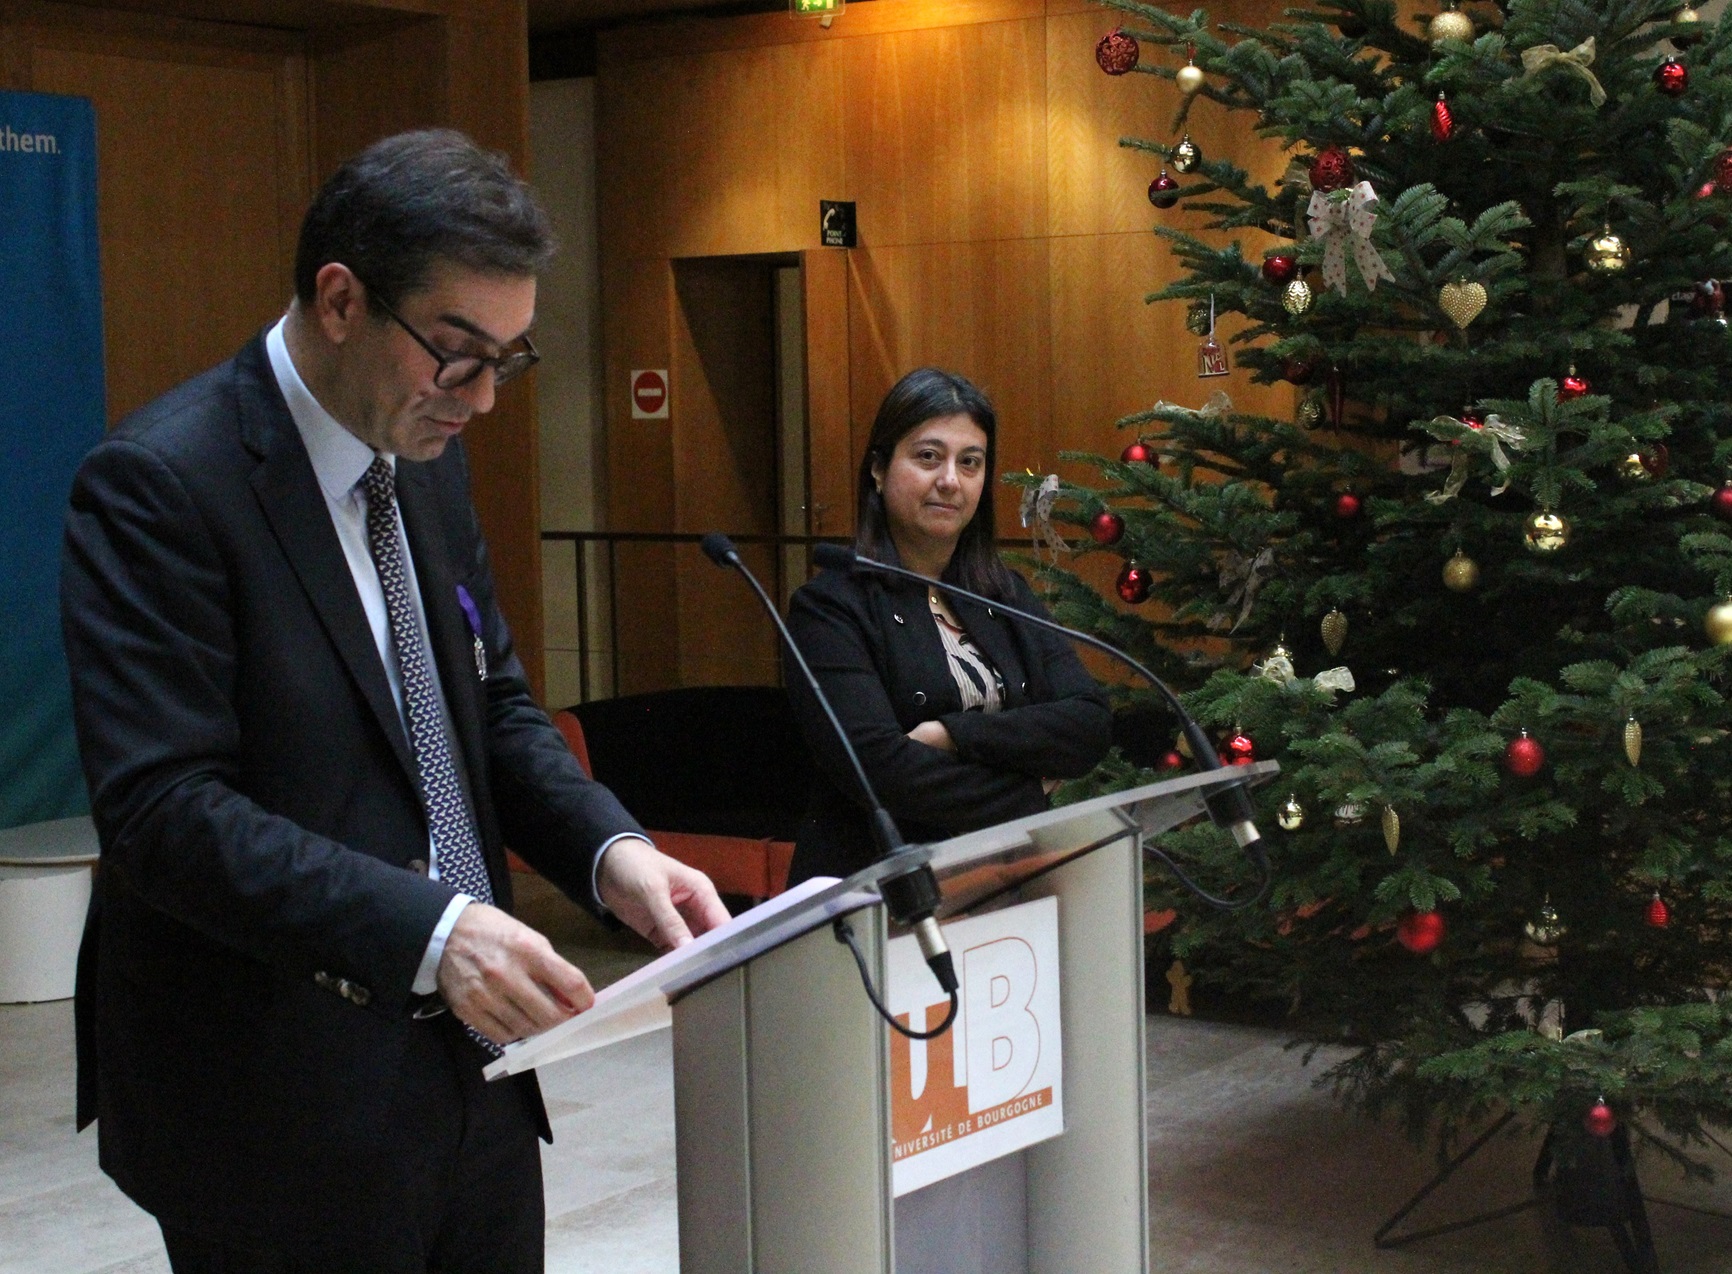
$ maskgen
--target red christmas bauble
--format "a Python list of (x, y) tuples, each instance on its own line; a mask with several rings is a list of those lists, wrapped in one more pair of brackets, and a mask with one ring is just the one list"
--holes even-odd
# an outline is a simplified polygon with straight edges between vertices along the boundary
[(1484, 414), (1474, 409), (1464, 409), (1458, 418), (1469, 428), (1477, 431), (1483, 429), (1485, 425), (1485, 419)]
[(1237, 732), (1226, 740), (1226, 748), (1232, 759), (1237, 760), (1249, 761), (1254, 760), (1255, 748), (1254, 741), (1248, 736), (1241, 732)]
[(1295, 356), (1284, 360), (1282, 366), (1282, 377), (1294, 385), (1304, 385), (1310, 382), (1315, 372), (1316, 366), (1314, 360)]
[(1670, 918), (1669, 909), (1657, 892), (1647, 905), (1645, 913), (1645, 921), (1650, 927), (1659, 928), (1668, 928)]
[(1339, 519), (1344, 521), (1356, 518), (1361, 510), (1361, 498), (1353, 492), (1342, 492), (1337, 496), (1334, 507), (1335, 516)]
[(1115, 76), (1127, 73), (1137, 66), (1140, 54), (1139, 44), (1135, 38), (1121, 29), (1116, 29), (1102, 37), (1097, 43), (1095, 54), (1098, 64), (1105, 73)]
[(1397, 941), (1410, 952), (1420, 955), (1428, 954), (1440, 946), (1446, 934), (1446, 925), (1441, 913), (1434, 911), (1408, 913), (1398, 922), (1396, 930)]
[(1719, 189), (1715, 181), (1711, 179), (1705, 182), (1699, 187), (1695, 193), (1696, 199), (1706, 199), (1719, 192)]
[(1298, 263), (1295, 255), (1288, 253), (1281, 253), (1264, 258), (1261, 269), (1263, 277), (1272, 284), (1284, 285), (1298, 275)]
[(1108, 511), (1102, 511), (1093, 518), (1090, 525), (1090, 533), (1095, 542), (1105, 546), (1115, 544), (1123, 537), (1124, 523), (1121, 517)]
[(1505, 751), (1505, 766), (1509, 773), (1517, 777), (1527, 778), (1536, 775), (1544, 765), (1546, 758), (1545, 751), (1539, 742), (1523, 731), (1522, 735), (1509, 743)]
[(1122, 451), (1120, 459), (1124, 463), (1134, 463), (1155, 464), (1155, 456), (1151, 449), (1141, 441), (1137, 441), (1130, 444)]
[(1130, 604), (1139, 604), (1147, 600), (1152, 586), (1152, 578), (1146, 568), (1127, 562), (1116, 579), (1115, 586), (1120, 598)]
[(1148, 199), (1155, 208), (1166, 209), (1173, 207), (1179, 200), (1178, 183), (1163, 168), (1160, 173), (1148, 186)]
[(1732, 147), (1721, 151), (1714, 161), (1712, 179), (1717, 190), (1723, 193), (1732, 191)]
[(1568, 401), (1585, 395), (1590, 392), (1590, 386), (1588, 381), (1576, 373), (1573, 368), (1561, 380), (1557, 393), (1557, 399), (1561, 402)]
[(1315, 191), (1330, 192), (1350, 185), (1354, 182), (1355, 170), (1351, 158), (1343, 148), (1333, 144), (1327, 147), (1314, 158), (1309, 169), (1309, 176), (1312, 187)]
[(1663, 480), (1669, 472), (1669, 449), (1665, 443), (1653, 443), (1639, 452), (1639, 459), (1643, 468), (1652, 479)]
[(1599, 1098), (1586, 1112), (1583, 1119), (1584, 1128), (1593, 1136), (1602, 1138), (1610, 1136), (1617, 1126), (1617, 1119), (1615, 1114), (1603, 1098)]
[(1439, 93), (1431, 111), (1431, 134), (1439, 143), (1448, 141), (1454, 136), (1455, 124), (1451, 110), (1444, 94)]
[(1715, 516), (1724, 521), (1732, 522), (1732, 481), (1728, 481), (1710, 497), (1710, 510)]
[(1688, 72), (1686, 67), (1675, 58), (1667, 58), (1655, 70), (1653, 79), (1656, 89), (1662, 94), (1673, 97), (1679, 97), (1688, 90)]
[(1725, 288), (1719, 280), (1709, 279), (1693, 285), (1690, 297), (1690, 309), (1693, 314), (1706, 317), (1723, 313), (1725, 305)]
[(1184, 756), (1176, 750), (1170, 750), (1161, 758), (1158, 768), (1163, 771), (1177, 770), (1184, 767)]

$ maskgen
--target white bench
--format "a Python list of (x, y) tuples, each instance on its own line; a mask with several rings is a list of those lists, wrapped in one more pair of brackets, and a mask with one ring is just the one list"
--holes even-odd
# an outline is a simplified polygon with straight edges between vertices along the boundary
[(90, 896), (99, 845), (91, 818), (83, 816), (0, 830), (0, 1003), (19, 1003), (64, 999), (73, 996), (77, 955)]

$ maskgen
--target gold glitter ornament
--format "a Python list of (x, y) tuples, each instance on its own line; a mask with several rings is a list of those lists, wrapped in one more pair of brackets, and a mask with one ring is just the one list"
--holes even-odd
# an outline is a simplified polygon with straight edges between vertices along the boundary
[(1534, 919), (1527, 922), (1524, 926), (1524, 934), (1539, 947), (1554, 947), (1567, 931), (1560, 919), (1559, 914), (1547, 896)]
[(1192, 303), (1187, 309), (1185, 323), (1187, 330), (1194, 335), (1203, 336), (1209, 334), (1211, 327), (1210, 307), (1208, 302), (1199, 300)]
[(1460, 593), (1470, 592), (1478, 585), (1480, 578), (1480, 569), (1477, 563), (1458, 548), (1454, 554), (1443, 566), (1442, 577), (1444, 585), (1452, 591)]
[(1443, 11), (1435, 15), (1428, 24), (1427, 38), (1434, 47), (1443, 40), (1450, 39), (1471, 43), (1475, 37), (1475, 25), (1470, 17), (1455, 7), (1453, 3)]
[(1304, 279), (1292, 279), (1283, 290), (1282, 299), (1283, 308), (1291, 315), (1295, 317), (1303, 315), (1311, 308), (1313, 300), (1313, 291)]
[(1170, 159), (1173, 169), (1181, 173), (1190, 173), (1200, 164), (1202, 157), (1199, 149), (1187, 133), (1173, 150)]
[(1559, 551), (1569, 543), (1571, 526), (1568, 520), (1550, 509), (1541, 509), (1529, 515), (1524, 522), (1523, 538), (1525, 547), (1531, 552), (1544, 555)]
[(1400, 820), (1398, 815), (1391, 805), (1385, 805), (1381, 817), (1381, 830), (1390, 855), (1395, 855), (1398, 849), (1400, 836)]
[(1305, 811), (1295, 794), (1290, 793), (1277, 809), (1277, 821), (1282, 830), (1290, 832), (1301, 829), (1305, 819)]
[(1732, 645), (1732, 597), (1728, 597), (1707, 610), (1704, 622), (1705, 631), (1710, 640), (1718, 645)]
[(1326, 648), (1332, 656), (1339, 654), (1347, 636), (1348, 626), (1347, 617), (1338, 609), (1332, 608), (1323, 618), (1320, 625), (1320, 632)]
[(1313, 394), (1301, 399), (1296, 409), (1297, 423), (1306, 430), (1315, 430), (1323, 425), (1325, 418), (1325, 410), (1322, 398)]
[(1625, 753), (1632, 767), (1639, 766), (1643, 740), (1642, 725), (1631, 715), (1623, 727), (1623, 744)]
[(1591, 271), (1601, 274), (1616, 274), (1626, 269), (1631, 259), (1631, 251), (1622, 239), (1607, 226), (1589, 242), (1585, 255), (1587, 265)]
[(1488, 300), (1488, 294), (1484, 285), (1475, 281), (1454, 281), (1443, 285), (1439, 290), (1438, 301), (1440, 308), (1460, 329), (1464, 329), (1485, 310)]

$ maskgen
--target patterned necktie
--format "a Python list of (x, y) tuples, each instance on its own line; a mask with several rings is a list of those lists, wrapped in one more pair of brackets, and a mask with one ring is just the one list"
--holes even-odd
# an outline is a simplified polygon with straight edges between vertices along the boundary
[[(385, 598), (392, 643), (402, 683), (403, 702), (422, 795), (435, 849), (438, 874), (443, 883), (486, 904), (493, 902), (490, 882), (464, 791), (458, 779), (441, 710), (413, 608), (401, 550), (394, 473), (383, 457), (375, 457), (359, 483), (367, 499), (366, 521), (369, 547)], [(469, 1035), (496, 1057), (500, 1048), (467, 1026)]]

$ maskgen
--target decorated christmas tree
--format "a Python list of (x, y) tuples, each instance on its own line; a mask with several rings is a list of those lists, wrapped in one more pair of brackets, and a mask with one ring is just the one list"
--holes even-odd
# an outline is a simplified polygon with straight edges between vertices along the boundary
[[(1177, 913), (1160, 937), (1205, 992), (1276, 1005), (1299, 1036), (1352, 1048), (1332, 1074), (1346, 1098), (1449, 1136), (1506, 1110), (1555, 1135), (1560, 1156), (1615, 1129), (1699, 1169), (1713, 1162), (1715, 1129), (1732, 1123), (1732, 481), (1732, 345), (1719, 278), (1732, 276), (1732, 28), (1665, 0), (1523, 0), (1404, 17), (1386, 0), (1326, 0), (1261, 29), (1111, 0), (1122, 21), (1095, 49), (1103, 71), (1174, 78), (1186, 104), (1176, 121), (1150, 120), (1150, 199), (1184, 275), (1149, 299), (1186, 306), (1199, 343), (1197, 400), (1127, 417), (1105, 456), (1066, 455), (1091, 480), (1060, 483), (1049, 515), (1089, 552), (1042, 571), (1059, 617), (1118, 644), (1172, 680), (1230, 759), (1277, 759), (1282, 774), (1256, 793), (1276, 876), (1263, 904), (1228, 914), (1202, 905), (1165, 873), (1150, 873), (1149, 906)], [(1291, 160), (1271, 184), (1194, 144), (1184, 114), (1201, 97), (1222, 105)], [(1219, 830), (1198, 824), (1162, 842), (1216, 893), (1252, 888), (1250, 867)], [(1211, 389), (1229, 361), (1263, 381), (1296, 384), (1293, 420), (1243, 414)], [(1121, 787), (1190, 764), (1162, 741), (1117, 755), (1093, 781)], [(1122, 558), (1107, 597), (1086, 582), (1098, 553)], [(1178, 228), (1183, 210), (1207, 214), (1207, 234)], [(1244, 316), (1223, 350), (1212, 323)]]

